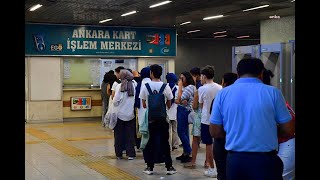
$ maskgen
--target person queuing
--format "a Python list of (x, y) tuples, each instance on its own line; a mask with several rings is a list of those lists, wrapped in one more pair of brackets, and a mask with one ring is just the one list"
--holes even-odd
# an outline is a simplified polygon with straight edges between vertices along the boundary
[[(281, 159), (283, 163), (284, 166), (282, 175), (284, 180), (291, 180), (295, 179), (295, 135), (293, 134), (290, 136), (285, 137), (281, 137), (281, 134), (279, 134), (278, 137), (279, 146), (278, 155)], [(263, 73), (263, 80), (262, 78), (263, 83), (267, 85), (271, 85), (271, 79), (274, 75), (273, 74), (270, 70), (265, 69)], [(293, 123), (295, 124), (295, 113), (287, 101), (286, 105), (291, 115)], [(280, 132), (279, 129), (278, 132)]]
[(214, 177), (218, 176), (217, 175), (216, 168), (214, 167), (213, 156), (213, 139), (210, 134), (209, 128), (210, 122), (209, 120), (210, 116), (210, 107), (212, 102), (216, 95), (222, 88), (222, 86), (214, 82), (214, 74), (215, 76), (214, 67), (212, 66), (205, 66), (201, 71), (201, 80), (205, 82), (203, 86), (199, 87), (198, 91), (199, 97), (199, 106), (202, 110), (201, 111), (201, 137), (202, 143), (206, 145), (206, 161), (209, 165), (208, 169), (204, 172), (205, 176)]
[[(227, 180), (226, 171), (226, 167), (227, 153), (228, 153), (226, 149), (225, 148), (225, 136), (217, 138), (214, 139), (213, 148), (214, 159), (216, 164), (217, 172), (217, 179), (220, 180)], [(229, 72), (231, 73), (225, 73), (223, 76), (221, 84), (223, 88), (233, 84), (237, 79), (238, 78), (236, 73), (235, 73)], [(213, 100), (210, 108), (210, 112), (212, 112), (212, 107), (214, 100), (213, 98)], [(210, 132), (211, 136), (213, 133), (211, 130)]]
[(214, 101), (210, 119), (213, 138), (223, 137), (225, 130), (226, 142), (225, 148), (228, 150), (227, 161), (227, 176), (228, 180), (236, 180), (240, 179), (253, 180), (264, 180), (274, 179), (272, 180), (282, 179), (283, 168), (283, 164), (277, 153), (278, 144), (277, 137), (277, 125), (279, 125), (279, 130), (283, 136), (291, 136), (294, 132), (294, 128), (291, 122), (292, 118), (288, 110), (283, 96), (280, 90), (274, 87), (266, 85), (261, 82), (264, 65), (260, 59), (254, 58), (244, 58), (237, 65), (237, 73), (239, 77), (234, 84), (219, 91)]
[[(126, 69), (122, 69), (119, 74), (121, 81), (121, 83), (116, 86), (115, 91), (115, 95), (113, 101), (114, 106), (118, 107), (118, 111), (117, 116), (118, 117), (116, 125), (114, 129), (115, 147), (115, 152), (118, 159), (122, 159), (122, 152), (125, 143), (126, 153), (127, 157), (128, 155), (128, 160), (132, 160), (136, 157), (136, 153), (134, 148), (135, 142), (134, 136), (135, 132), (135, 118), (134, 111), (135, 89), (136, 85), (133, 81), (133, 74)], [(125, 138), (122, 137), (125, 136)]]
[[(166, 119), (167, 114), (165, 105), (170, 109), (171, 105), (171, 99), (173, 99), (173, 95), (170, 88), (168, 84), (164, 84), (160, 79), (162, 72), (162, 67), (156, 64), (150, 66), (150, 76), (152, 81), (147, 83), (143, 86), (141, 86), (141, 91), (139, 96), (142, 100), (143, 108), (147, 108), (148, 112), (147, 116), (148, 126), (149, 135), (149, 139), (143, 151), (143, 155), (145, 162), (147, 165), (143, 172), (149, 175), (153, 174), (154, 164), (159, 163), (165, 162), (166, 172), (167, 175), (171, 175), (177, 173), (176, 169), (172, 165), (172, 161), (170, 148), (169, 141), (169, 124)], [(158, 98), (162, 97), (163, 98), (160, 102), (159, 99), (152, 99), (156, 97)], [(162, 108), (154, 108), (154, 105), (158, 105)], [(159, 96), (154, 96), (155, 94), (159, 94)], [(152, 104), (148, 101), (152, 100)]]
[(180, 156), (176, 157), (176, 160), (180, 160), (182, 164), (183, 163), (189, 162), (193, 159), (190, 156), (192, 151), (190, 143), (189, 130), (188, 116), (192, 110), (193, 101), (194, 95), (195, 89), (196, 91), (195, 83), (190, 73), (188, 72), (182, 72), (180, 75), (180, 79), (178, 83), (179, 88), (178, 89), (178, 93), (175, 101), (177, 105), (178, 103), (177, 112), (177, 125), (178, 135), (181, 141), (183, 148), (183, 154)]

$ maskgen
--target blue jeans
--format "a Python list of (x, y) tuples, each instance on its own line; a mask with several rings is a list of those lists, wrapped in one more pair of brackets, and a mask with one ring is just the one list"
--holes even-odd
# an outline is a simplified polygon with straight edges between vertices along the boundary
[(189, 130), (188, 116), (191, 111), (182, 106), (178, 105), (177, 110), (177, 129), (178, 135), (182, 143), (184, 153), (190, 154), (192, 150), (191, 147), (190, 143)]

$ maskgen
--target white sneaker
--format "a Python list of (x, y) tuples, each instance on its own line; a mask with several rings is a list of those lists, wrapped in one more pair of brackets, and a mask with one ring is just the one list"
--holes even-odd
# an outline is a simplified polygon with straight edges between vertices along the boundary
[(204, 173), (204, 175), (209, 177), (216, 178), (217, 176), (217, 172), (215, 168), (208, 168)]
[(133, 160), (135, 158), (133, 157), (128, 157), (128, 160)]
[(152, 175), (153, 174), (153, 170), (149, 167), (147, 167), (143, 172), (149, 175)]
[(175, 168), (171, 167), (167, 169), (166, 174), (168, 175), (172, 175), (176, 173), (177, 172)]

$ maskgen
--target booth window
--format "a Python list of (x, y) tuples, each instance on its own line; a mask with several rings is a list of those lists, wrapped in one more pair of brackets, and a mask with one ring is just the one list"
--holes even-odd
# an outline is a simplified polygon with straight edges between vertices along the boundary
[(99, 87), (100, 85), (100, 70), (101, 62), (99, 59), (85, 58), (65, 58), (63, 62), (64, 66), (64, 71), (63, 84), (64, 88), (86, 88)]

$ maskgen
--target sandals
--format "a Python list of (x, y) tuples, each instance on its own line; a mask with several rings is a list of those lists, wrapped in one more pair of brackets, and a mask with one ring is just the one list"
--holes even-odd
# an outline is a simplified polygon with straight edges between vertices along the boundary
[(193, 169), (197, 168), (196, 167), (196, 165), (191, 163), (188, 163), (184, 165), (184, 168)]

